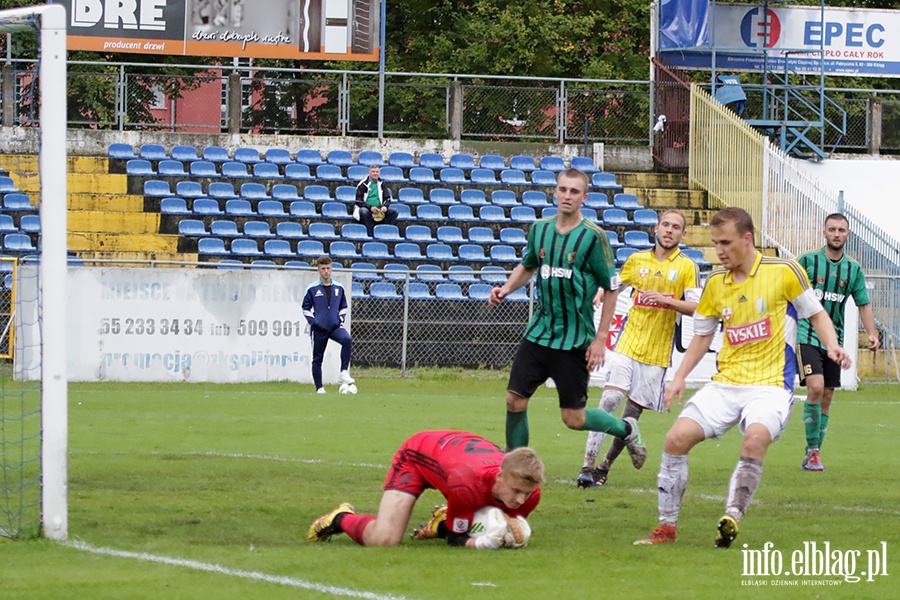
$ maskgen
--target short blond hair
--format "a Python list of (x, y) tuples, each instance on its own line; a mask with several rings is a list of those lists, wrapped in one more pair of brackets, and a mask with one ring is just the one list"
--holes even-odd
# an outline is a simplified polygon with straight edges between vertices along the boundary
[(521, 447), (509, 452), (501, 463), (501, 471), (508, 476), (517, 478), (524, 481), (537, 485), (541, 484), (544, 480), (544, 465), (533, 449), (526, 447)]

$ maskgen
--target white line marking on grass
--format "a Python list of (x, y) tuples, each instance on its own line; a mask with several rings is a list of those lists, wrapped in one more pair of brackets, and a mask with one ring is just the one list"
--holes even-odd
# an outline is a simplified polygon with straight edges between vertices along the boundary
[(284, 457), (272, 455), (263, 455), (239, 453), (228, 453), (208, 451), (201, 452), (150, 452), (149, 455), (171, 455), (196, 456), (205, 456), (229, 458), (236, 458), (260, 460), (267, 460), (296, 463), (309, 464), (323, 464), (333, 466), (344, 466), (386, 469), (387, 465), (367, 463), (349, 463), (341, 461), (328, 461), (321, 459), (304, 459)]
[(93, 554), (132, 559), (159, 564), (187, 568), (207, 572), (296, 588), (305, 589), (325, 594), (370, 600), (406, 600), (406, 596), (387, 595), (355, 590), (348, 588), (320, 584), (285, 576), (271, 575), (256, 571), (234, 570), (223, 566), (186, 559), (113, 549), (104, 547), (97, 547), (81, 541), (69, 541), (62, 544), (77, 550), (89, 552)]

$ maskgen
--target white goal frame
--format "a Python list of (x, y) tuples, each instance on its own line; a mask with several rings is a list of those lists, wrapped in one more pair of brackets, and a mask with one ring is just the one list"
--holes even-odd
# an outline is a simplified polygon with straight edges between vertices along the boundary
[(35, 21), (40, 24), (40, 62), (39, 66), (40, 112), (40, 142), (39, 149), (40, 193), (39, 205), (42, 234), (41, 260), (39, 270), (41, 333), (41, 521), (43, 536), (53, 540), (66, 540), (68, 535), (67, 485), (68, 409), (66, 338), (67, 268), (67, 211), (66, 20), (65, 8), (59, 3), (0, 11), (0, 33), (13, 33), (33, 30)]

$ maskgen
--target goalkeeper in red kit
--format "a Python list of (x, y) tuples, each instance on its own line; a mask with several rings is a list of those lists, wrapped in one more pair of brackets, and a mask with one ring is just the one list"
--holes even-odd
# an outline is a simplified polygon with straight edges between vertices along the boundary
[(475, 512), (485, 506), (498, 507), (511, 517), (527, 517), (539, 503), (544, 466), (532, 449), (524, 447), (505, 453), (495, 444), (477, 435), (462, 431), (426, 431), (418, 433), (406, 440), (395, 454), (384, 485), (384, 492), (377, 515), (357, 514), (351, 504), (345, 502), (313, 522), (306, 538), (311, 541), (328, 541), (334, 534), (345, 533), (358, 544), (366, 546), (394, 546), (400, 543), (407, 529), (415, 503), (424, 490), (431, 488), (440, 491), (447, 500), (446, 511), (442, 507), (435, 511), (431, 521), (415, 533), (418, 538), (445, 537), (449, 545), (481, 549), (492, 549), (504, 546), (503, 535), (486, 535), (474, 538), (467, 535)]

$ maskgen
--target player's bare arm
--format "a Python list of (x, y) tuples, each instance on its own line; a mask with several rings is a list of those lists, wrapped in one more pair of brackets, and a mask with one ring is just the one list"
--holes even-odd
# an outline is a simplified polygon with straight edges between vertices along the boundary
[(519, 263), (513, 271), (505, 284), (501, 286), (492, 288), (488, 300), (489, 304), (493, 306), (499, 305), (506, 297), (527, 283), (533, 274), (533, 270), (529, 270)]
[(873, 311), (870, 304), (859, 306), (860, 317), (866, 330), (869, 343), (869, 349), (875, 351), (879, 349), (881, 345), (874, 319)]
[(663, 399), (666, 410), (670, 411), (673, 400), (677, 400), (680, 406), (683, 401), (683, 397), (685, 389), (685, 382), (686, 378), (699, 363), (708, 351), (714, 338), (714, 332), (706, 335), (695, 334), (685, 353), (683, 360), (672, 381), (666, 388)]

